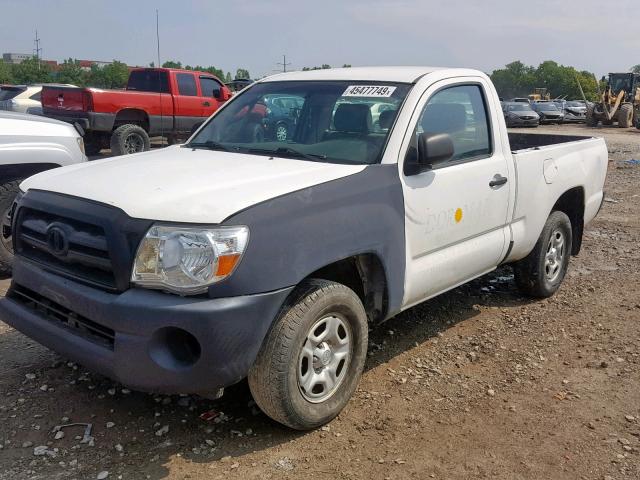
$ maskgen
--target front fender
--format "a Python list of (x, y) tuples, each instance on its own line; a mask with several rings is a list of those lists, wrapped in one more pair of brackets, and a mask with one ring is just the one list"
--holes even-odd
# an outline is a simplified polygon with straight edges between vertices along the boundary
[(389, 314), (399, 312), (404, 292), (405, 255), (404, 200), (396, 165), (370, 165), (359, 173), (286, 194), (252, 206), (227, 218), (223, 225), (248, 225), (250, 230), (250, 239), (244, 257), (234, 274), (226, 280), (211, 287), (208, 294), (212, 297), (237, 296), (271, 291), (296, 285), (311, 273), (338, 260), (365, 253), (374, 253), (381, 259), (388, 283)]

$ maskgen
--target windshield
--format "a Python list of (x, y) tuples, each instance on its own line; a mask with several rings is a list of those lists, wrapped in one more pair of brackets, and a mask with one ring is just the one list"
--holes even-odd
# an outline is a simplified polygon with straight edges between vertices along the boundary
[(540, 104), (535, 104), (535, 108), (538, 110), (547, 111), (556, 111), (558, 110), (555, 104), (551, 103), (538, 103)]
[(566, 106), (572, 108), (585, 107), (584, 103), (577, 101), (568, 101), (566, 104)]
[(527, 104), (517, 104), (515, 105), (507, 105), (506, 107), (506, 111), (532, 111), (531, 107)]
[(208, 121), (199, 133), (193, 137), (187, 146), (197, 148), (208, 148), (236, 152), (339, 163), (371, 164), (379, 161), (393, 122), (402, 102), (412, 85), (386, 82), (322, 81), (260, 82), (236, 97)]
[(3, 87), (1, 88), (0, 89), (0, 101), (7, 100), (9, 100), (15, 97), (25, 90), (25, 88), (15, 87)]

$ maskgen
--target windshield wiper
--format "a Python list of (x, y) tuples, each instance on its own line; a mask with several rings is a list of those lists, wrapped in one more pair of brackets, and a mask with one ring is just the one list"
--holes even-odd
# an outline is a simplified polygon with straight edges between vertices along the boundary
[(232, 152), (236, 152), (239, 150), (238, 147), (228, 147), (216, 141), (209, 140), (205, 142), (192, 142), (184, 145), (185, 148), (195, 148), (193, 149), (202, 148), (212, 150), (216, 150)]
[(290, 147), (280, 147), (274, 150), (256, 148), (252, 148), (247, 151), (248, 153), (265, 154), (279, 156), (283, 156), (296, 158), (301, 158), (312, 161), (323, 160), (327, 159), (326, 155), (304, 153)]

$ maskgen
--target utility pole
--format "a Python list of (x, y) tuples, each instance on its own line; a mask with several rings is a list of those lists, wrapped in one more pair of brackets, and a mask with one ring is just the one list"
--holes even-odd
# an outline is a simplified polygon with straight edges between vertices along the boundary
[(38, 36), (38, 32), (36, 29), (35, 34), (35, 41), (34, 39), (35, 47), (34, 51), (38, 62), (38, 68), (40, 71), (41, 67), (41, 56), (42, 48), (40, 47), (40, 43), (41, 39)]
[(286, 71), (287, 66), (291, 65), (291, 63), (287, 63), (286, 60), (286, 55), (283, 55), (283, 61), (282, 63), (278, 62), (277, 65), (281, 65), (283, 68), (283, 73), (286, 73), (287, 69)]

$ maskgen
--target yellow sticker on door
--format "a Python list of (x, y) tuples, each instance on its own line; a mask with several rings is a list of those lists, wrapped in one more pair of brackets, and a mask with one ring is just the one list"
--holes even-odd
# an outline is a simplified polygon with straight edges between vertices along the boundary
[(461, 208), (457, 208), (455, 212), (454, 217), (456, 223), (460, 223), (462, 219), (463, 215), (463, 212)]

